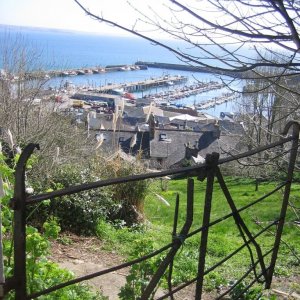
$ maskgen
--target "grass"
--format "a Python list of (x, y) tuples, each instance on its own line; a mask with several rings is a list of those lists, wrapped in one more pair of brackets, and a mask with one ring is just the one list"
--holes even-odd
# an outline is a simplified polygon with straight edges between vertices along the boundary
[[(167, 191), (161, 191), (159, 181), (154, 181), (151, 186), (151, 192), (145, 200), (145, 214), (149, 225), (134, 232), (124, 228), (120, 230), (114, 230), (108, 233), (109, 240), (108, 247), (118, 247), (120, 252), (124, 254), (130, 253), (133, 240), (147, 237), (152, 239), (158, 248), (171, 241), (176, 194), (178, 193), (180, 198), (180, 205), (178, 223), (178, 233), (184, 224), (186, 212), (186, 180), (170, 180)], [(209, 235), (206, 262), (206, 268), (210, 267), (243, 244), (243, 240), (233, 219), (230, 218), (210, 228)], [(298, 242), (299, 230), (293, 223), (296, 218), (295, 212), (289, 208), (286, 220), (286, 224), (283, 235), (283, 239), (287, 245), (282, 242), (274, 275), (287, 276), (299, 274), (299, 260), (292, 254), (291, 250), (300, 255), (300, 247)], [(250, 231), (253, 235), (279, 217), (283, 193), (282, 188), (270, 197), (242, 212), (241, 215)], [(205, 288), (209, 290), (227, 284), (243, 275), (251, 263), (248, 250), (244, 248), (243, 250), (205, 277)], [(175, 285), (195, 277), (197, 272), (200, 232), (185, 241), (183, 246), (177, 255), (174, 263), (173, 284)], [(255, 181), (248, 179), (228, 177), (225, 180), (236, 206), (240, 208), (263, 196), (276, 187), (276, 183), (261, 183), (255, 192)], [(194, 215), (191, 231), (200, 227), (202, 223), (206, 183), (195, 180)], [(230, 208), (222, 191), (217, 181), (215, 181), (213, 195), (211, 215), (211, 222), (231, 212)], [(274, 240), (274, 225), (270, 230), (257, 239), (264, 253), (272, 247)], [(292, 189), (291, 199), (296, 202), (300, 189), (300, 185), (294, 185)], [(156, 197), (155, 192), (160, 195), (171, 205), (168, 206)], [(256, 259), (255, 248), (250, 246)], [(266, 263), (271, 259), (268, 255)], [(256, 269), (260, 274), (260, 267)]]

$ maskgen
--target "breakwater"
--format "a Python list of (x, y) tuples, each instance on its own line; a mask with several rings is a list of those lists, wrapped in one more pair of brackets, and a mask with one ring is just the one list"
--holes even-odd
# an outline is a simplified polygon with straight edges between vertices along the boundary
[(148, 67), (144, 65), (139, 65), (136, 64), (132, 65), (111, 65), (104, 67), (99, 67), (80, 68), (74, 69), (56, 70), (52, 70), (46, 71), (42, 70), (36, 71), (13, 74), (5, 70), (1, 70), (0, 76), (0, 80), (9, 80), (14, 81), (21, 80), (44, 79), (48, 79), (56, 77), (62, 77), (95, 74), (99, 74), (109, 72), (125, 71), (129, 71), (146, 70)]
[(246, 78), (248, 73), (246, 72), (225, 71), (218, 70), (213, 68), (203, 67), (190, 65), (174, 64), (170, 63), (152, 62), (138, 61), (134, 64), (139, 65), (143, 65), (152, 68), (168, 69), (186, 71), (196, 72), (207, 73), (222, 75), (224, 75), (236, 78)]
[(96, 74), (108, 72), (125, 71), (132, 71), (143, 70), (147, 69), (147, 66), (143, 65), (139, 65), (135, 64), (136, 65), (110, 65), (103, 67), (91, 67), (87, 68), (75, 69), (61, 70), (63, 71), (57, 70), (50, 71), (46, 74), (51, 77), (66, 76), (86, 75), (91, 74)]

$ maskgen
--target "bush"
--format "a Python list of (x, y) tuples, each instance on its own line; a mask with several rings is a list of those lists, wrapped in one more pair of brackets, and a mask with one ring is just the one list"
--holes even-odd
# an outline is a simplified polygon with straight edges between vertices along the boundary
[[(49, 215), (56, 217), (60, 222), (61, 229), (64, 231), (69, 231), (78, 234), (85, 234), (89, 235), (94, 233), (99, 218), (107, 218), (109, 214), (113, 213), (113, 210), (118, 209), (111, 197), (111, 192), (107, 189), (96, 189), (85, 191), (75, 194), (55, 198), (48, 202), (42, 203), (35, 207), (35, 212), (30, 216), (29, 221), (40, 227), (45, 221)], [(74, 185), (80, 184), (97, 180), (94, 176), (85, 171), (81, 171), (72, 166), (65, 166), (65, 167), (57, 171), (53, 176), (50, 183), (48, 183), (48, 191), (50, 191), (68, 187)], [(37, 191), (42, 188), (34, 187)]]
[[(121, 289), (119, 294), (120, 299), (125, 300), (135, 300), (139, 299), (142, 294), (150, 281), (152, 277), (155, 273), (158, 267), (161, 260), (159, 255), (158, 257), (153, 257), (132, 266), (130, 270), (130, 274), (126, 278), (126, 284)], [(131, 260), (141, 257), (150, 253), (155, 250), (154, 245), (152, 240), (147, 238), (143, 238), (138, 240), (133, 243), (132, 251), (129, 258)], [(149, 300), (154, 299), (155, 293), (159, 287), (159, 284), (150, 296)]]
[[(45, 201), (36, 206), (34, 214), (30, 215), (29, 221), (40, 228), (49, 215), (55, 216), (60, 221), (60, 225), (63, 231), (69, 231), (78, 234), (94, 234), (98, 219), (110, 220), (113, 224), (118, 220), (123, 220), (126, 226), (131, 226), (143, 220), (143, 214), (144, 200), (147, 193), (148, 182), (144, 179), (143, 181), (131, 182), (85, 191), (79, 193), (52, 199), (49, 203)], [(97, 156), (97, 160), (91, 162), (89, 168), (82, 168), (81, 166), (67, 165), (56, 171), (50, 178), (45, 178), (43, 182), (39, 177), (32, 184), (36, 192), (42, 192), (56, 190), (84, 183), (97, 181), (99, 178), (104, 179), (128, 176), (141, 173), (144, 169), (139, 163), (130, 163), (117, 159), (113, 161), (106, 162)]]
[[(27, 226), (26, 231), (26, 267), (27, 293), (31, 294), (69, 280), (75, 278), (71, 272), (62, 269), (56, 264), (46, 259), (50, 249), (50, 244), (49, 240), (57, 237), (60, 231), (60, 228), (55, 218), (49, 218), (43, 226), (44, 231), (44, 235), (40, 233), (37, 229), (31, 226)], [(13, 230), (13, 212), (9, 207), (8, 203), (13, 195), (12, 184), (13, 186), (13, 177), (10, 175), (14, 172), (6, 163), (3, 155), (0, 150), (0, 164), (1, 176), (3, 176), (3, 189), (0, 191), (5, 195), (0, 198), (1, 204), (1, 208), (3, 243), (3, 257), (5, 277), (9, 279), (13, 274), (13, 269), (14, 265), (12, 236)], [(39, 299), (53, 299), (100, 300), (107, 299), (101, 295), (91, 292), (86, 284), (80, 284), (78, 285), (72, 285), (44, 296), (39, 297)], [(15, 299), (14, 291), (12, 291), (5, 296), (5, 299)]]
[[(127, 226), (131, 226), (138, 223), (142, 222), (144, 219), (144, 201), (147, 194), (148, 190), (149, 181), (145, 180), (138, 181), (125, 183), (110, 186), (109, 188), (112, 194), (114, 201), (119, 208), (118, 210), (113, 210), (109, 217), (110, 221), (119, 220), (124, 220)], [(115, 178), (135, 175), (145, 172), (145, 168), (138, 161), (134, 162), (129, 162), (125, 161), (120, 158), (117, 158), (114, 160), (106, 163), (104, 170), (102, 166), (102, 176), (106, 178)]]

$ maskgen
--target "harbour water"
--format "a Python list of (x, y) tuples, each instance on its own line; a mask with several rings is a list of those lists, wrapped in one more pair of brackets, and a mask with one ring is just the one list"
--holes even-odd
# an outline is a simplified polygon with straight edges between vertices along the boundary
[[(98, 66), (117, 65), (132, 65), (138, 60), (173, 63), (181, 63), (173, 54), (166, 50), (141, 39), (124, 37), (113, 37), (69, 31), (65, 31), (33, 28), (0, 26), (0, 41), (2, 46), (0, 50), (0, 56), (4, 48), (2, 47), (13, 47), (13, 44), (21, 35), (24, 43), (34, 47), (36, 52), (40, 54), (40, 62), (43, 68), (60, 70), (78, 68), (86, 68)], [(57, 88), (63, 86), (66, 81), (72, 82), (75, 86), (86, 86), (97, 87), (105, 85), (109, 83), (126, 83), (169, 75), (177, 75), (186, 76), (189, 80), (185, 83), (189, 85), (196, 83), (197, 81), (206, 82), (213, 80), (218, 81), (221, 80), (212, 74), (184, 71), (149, 68), (146, 70), (141, 70), (114, 72), (110, 72), (95, 74), (80, 75), (69, 77), (59, 77), (51, 79), (48, 84), (53, 88)], [(228, 92), (228, 88), (222, 88), (180, 99), (173, 103), (180, 105), (191, 105), (205, 101), (221, 95)], [(218, 117), (221, 111), (232, 111), (236, 110), (236, 105), (232, 102), (228, 102), (205, 110), (204, 112)], [(148, 94), (166, 91), (174, 87), (168, 86), (136, 93), (135, 97), (142, 97)], [(1, 69), (2, 58), (0, 64)]]

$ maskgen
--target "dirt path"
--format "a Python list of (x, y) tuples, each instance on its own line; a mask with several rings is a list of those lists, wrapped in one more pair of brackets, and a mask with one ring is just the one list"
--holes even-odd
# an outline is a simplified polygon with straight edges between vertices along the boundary
[[(72, 271), (76, 276), (76, 277), (100, 271), (121, 263), (123, 262), (121, 257), (113, 252), (108, 252), (101, 250), (102, 244), (98, 239), (91, 237), (79, 237), (74, 235), (70, 235), (64, 238), (68, 243), (63, 243), (56, 241), (52, 242), (50, 259), (57, 263), (63, 268)], [(85, 281), (95, 290), (102, 291), (105, 296), (109, 296), (109, 300), (115, 300), (119, 299), (118, 294), (121, 288), (126, 282), (126, 278), (129, 269), (127, 268)]]
[[(71, 271), (78, 277), (103, 270), (119, 264), (124, 263), (123, 258), (118, 255), (113, 251), (109, 252), (102, 250), (103, 244), (101, 241), (94, 237), (81, 237), (74, 235), (63, 236), (60, 242), (56, 241), (52, 242), (50, 259), (58, 264), (62, 267)], [(95, 291), (102, 291), (104, 295), (109, 297), (110, 300), (115, 300), (119, 299), (118, 294), (121, 287), (125, 285), (126, 281), (126, 277), (129, 271), (129, 268), (126, 268), (86, 281)], [(296, 277), (280, 279), (274, 278), (273, 283), (274, 281), (273, 288), (279, 293), (275, 293), (277, 297), (276, 299), (295, 299), (300, 300), (299, 290), (300, 288), (300, 277), (296, 275)], [(194, 287), (190, 285), (189, 287), (177, 293), (174, 299), (179, 300), (187, 300), (194, 299)], [(216, 294), (205, 293), (202, 298), (204, 300), (211, 300), (216, 298)], [(158, 296), (162, 296), (164, 294), (160, 291)]]

